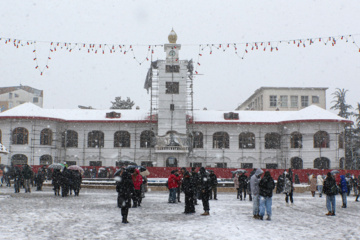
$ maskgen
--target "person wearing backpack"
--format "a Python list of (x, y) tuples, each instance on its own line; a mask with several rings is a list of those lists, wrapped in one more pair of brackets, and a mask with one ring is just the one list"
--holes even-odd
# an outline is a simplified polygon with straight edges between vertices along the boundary
[(347, 206), (347, 199), (348, 187), (346, 179), (344, 175), (341, 175), (340, 178), (339, 189), (341, 194), (342, 200), (343, 203), (342, 208), (346, 208)]
[(327, 176), (324, 182), (323, 191), (325, 195), (326, 193), (326, 204), (328, 211), (327, 216), (335, 216), (336, 202), (336, 198), (334, 197), (338, 194), (338, 190), (335, 179), (332, 175), (330, 171), (329, 173), (328, 171)]
[(286, 174), (284, 182), (284, 192), (286, 195), (285, 200), (287, 204), (289, 200), (290, 197), (290, 202), (293, 203), (293, 183), (291, 178), (289, 174)]

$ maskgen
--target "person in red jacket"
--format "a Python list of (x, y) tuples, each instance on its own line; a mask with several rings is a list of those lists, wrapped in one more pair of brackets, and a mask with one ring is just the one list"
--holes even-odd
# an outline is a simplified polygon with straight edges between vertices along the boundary
[(133, 200), (133, 208), (137, 208), (135, 207), (140, 206), (142, 198), (141, 197), (141, 192), (142, 176), (140, 175), (140, 171), (137, 169), (135, 169), (133, 175), (132, 173), (132, 178), (135, 190), (135, 193), (132, 198)]
[(170, 192), (169, 193), (169, 203), (176, 203), (176, 194), (178, 186), (178, 184), (181, 179), (181, 178), (178, 174), (178, 170), (173, 170), (171, 173), (170, 177), (168, 179), (168, 187)]

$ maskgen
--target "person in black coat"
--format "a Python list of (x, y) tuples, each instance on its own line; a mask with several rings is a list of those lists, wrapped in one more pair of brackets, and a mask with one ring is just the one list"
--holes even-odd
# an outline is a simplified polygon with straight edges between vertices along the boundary
[(284, 191), (285, 183), (285, 176), (287, 175), (286, 170), (283, 174), (279, 175), (276, 186), (276, 194), (282, 193)]
[(196, 186), (194, 190), (194, 198), (193, 196), (194, 201), (194, 205), (198, 205), (197, 202), (198, 196), (200, 191), (199, 188), (199, 175), (196, 171), (196, 168), (194, 167), (192, 167), (191, 173), (191, 177), (192, 177), (194, 182)]
[(323, 193), (326, 194), (326, 204), (328, 211), (327, 216), (335, 216), (336, 200), (335, 196), (338, 194), (338, 190), (336, 184), (335, 178), (332, 175), (329, 171), (323, 185)]
[(239, 185), (240, 201), (242, 201), (242, 194), (244, 191), (244, 201), (246, 198), (246, 192), (248, 184), (248, 179), (246, 175), (245, 176), (245, 172), (243, 172), (239, 177)]
[(204, 213), (200, 215), (206, 216), (210, 215), (209, 210), (210, 212), (209, 201), (209, 197), (211, 193), (211, 183), (210, 178), (206, 172), (205, 168), (203, 167), (201, 167), (199, 171), (200, 175), (199, 176), (200, 189), (200, 193), (203, 205), (204, 211)]
[(54, 169), (52, 176), (52, 184), (54, 188), (53, 188), (55, 196), (60, 196), (59, 192), (60, 192), (61, 177), (61, 173), (59, 169)]
[(209, 178), (210, 176), (211, 188), (210, 195), (209, 199), (212, 199), (212, 195), (214, 194), (214, 200), (218, 200), (217, 197), (217, 186), (218, 184), (217, 177), (214, 172), (215, 171), (209, 170), (210, 173)]
[(186, 214), (190, 214), (195, 213), (194, 197), (194, 193), (196, 190), (196, 179), (190, 175), (191, 174), (187, 171), (183, 174), (182, 191), (184, 192), (185, 196), (185, 209), (184, 213)]
[(118, 196), (117, 203), (119, 208), (121, 208), (122, 222), (123, 223), (129, 223), (127, 219), (128, 215), (128, 211), (131, 206), (131, 202), (132, 196), (133, 195), (135, 194), (135, 190), (131, 174), (125, 169), (123, 167), (119, 174), (120, 175), (115, 177), (116, 183), (116, 191), (118, 192)]
[(61, 190), (62, 197), (64, 197), (68, 196), (69, 193), (70, 183), (71, 174), (69, 170), (65, 167), (62, 172), (60, 180)]
[(263, 178), (261, 180), (259, 184), (259, 188), (260, 202), (259, 211), (260, 219), (262, 220), (266, 210), (267, 216), (268, 214), (267, 220), (271, 220), (272, 211), (271, 206), (272, 208), (272, 200), (273, 190), (275, 187), (275, 183), (269, 171), (266, 171)]
[(22, 174), (19, 168), (17, 167), (15, 167), (14, 170), (13, 179), (14, 177), (14, 187), (15, 193), (20, 193), (20, 187), (22, 178)]
[(72, 185), (73, 183), (72, 189), (73, 187), (74, 193), (75, 196), (79, 196), (80, 188), (81, 190), (82, 177), (80, 172), (76, 170), (73, 170), (73, 175), (72, 173), (73, 180)]

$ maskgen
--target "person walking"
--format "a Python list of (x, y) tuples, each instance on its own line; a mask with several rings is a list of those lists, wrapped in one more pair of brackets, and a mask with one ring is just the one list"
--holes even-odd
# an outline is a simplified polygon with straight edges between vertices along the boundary
[(234, 186), (236, 190), (237, 194), (237, 199), (241, 198), (240, 197), (239, 181), (239, 175), (240, 174), (236, 173), (233, 179), (234, 183)]
[(184, 171), (183, 175), (183, 179), (181, 187), (182, 187), (182, 191), (184, 192), (185, 196), (185, 208), (184, 213), (186, 214), (190, 214), (195, 213), (194, 196), (194, 192), (197, 186), (196, 185), (195, 178), (192, 177), (188, 171)]
[(55, 169), (53, 170), (52, 179), (52, 183), (55, 196), (60, 196), (61, 177), (61, 173), (59, 169)]
[(259, 184), (259, 188), (260, 202), (259, 210), (260, 220), (263, 220), (264, 215), (266, 210), (267, 215), (267, 219), (265, 220), (271, 220), (272, 212), (272, 200), (273, 190), (275, 187), (275, 183), (269, 171), (266, 171), (263, 178), (261, 180)]
[(176, 193), (178, 185), (179, 180), (180, 182), (180, 176), (176, 174), (178, 170), (175, 170), (171, 171), (171, 174), (168, 179), (169, 198), (169, 203), (176, 203)]
[(246, 200), (246, 191), (248, 182), (247, 179), (248, 179), (246, 175), (245, 176), (245, 172), (243, 172), (239, 177), (239, 192), (240, 200), (241, 202), (243, 198), (242, 197), (242, 193), (244, 193), (244, 200)]
[(27, 164), (23, 166), (22, 174), (24, 179), (25, 193), (30, 193), (31, 191), (30, 184), (33, 173), (29, 165)]
[(324, 180), (322, 176), (323, 175), (318, 174), (320, 175), (317, 175), (317, 189), (319, 193), (319, 197), (322, 197), (323, 187)]
[(116, 190), (118, 193), (118, 200), (117, 198), (118, 207), (121, 208), (122, 222), (126, 224), (129, 223), (127, 219), (128, 217), (129, 208), (131, 207), (131, 201), (132, 195), (136, 194), (135, 193), (135, 190), (133, 180), (131, 175), (126, 169), (122, 168), (121, 169), (119, 176), (115, 177), (116, 183)]
[(195, 187), (194, 191), (194, 195), (193, 199), (194, 201), (194, 205), (198, 205), (197, 201), (199, 193), (199, 175), (196, 171), (196, 168), (194, 167), (192, 167), (191, 172), (191, 177), (192, 177), (196, 187)]
[(348, 186), (347, 181), (344, 175), (341, 175), (340, 178), (339, 189), (341, 194), (342, 200), (342, 204), (343, 202), (342, 208), (346, 208), (347, 206), (347, 200)]
[(210, 215), (209, 211), (210, 211), (209, 201), (209, 197), (211, 193), (211, 182), (209, 176), (208, 176), (204, 167), (201, 167), (199, 171), (200, 175), (199, 177), (200, 183), (200, 192), (201, 198), (203, 205), (204, 213), (200, 215), (205, 216), (206, 216)]
[(311, 176), (310, 181), (310, 190), (313, 198), (314, 197), (315, 197), (316, 188), (317, 184), (317, 180), (314, 175), (309, 175)]
[(335, 178), (332, 175), (330, 171), (329, 173), (328, 171), (327, 176), (324, 182), (323, 189), (324, 194), (326, 194), (326, 204), (328, 211), (327, 216), (335, 216), (336, 204), (336, 199), (335, 197), (337, 193), (338, 195), (338, 190), (336, 184)]
[(210, 174), (210, 176), (209, 174), (211, 184), (210, 199), (209, 197), (210, 201), (212, 198), (213, 193), (214, 195), (214, 200), (218, 200), (217, 197), (217, 186), (218, 184), (217, 177), (214, 172), (213, 170), (209, 170)]
[(253, 217), (256, 219), (260, 219), (259, 210), (259, 185), (261, 178), (262, 173), (263, 175), (263, 169), (262, 171), (259, 167), (255, 172), (253, 176), (251, 177), (250, 182), (251, 191), (253, 199)]
[(284, 188), (284, 193), (286, 194), (285, 199), (286, 203), (288, 203), (290, 197), (290, 202), (293, 203), (293, 189), (294, 191), (293, 182), (291, 176), (288, 174), (285, 175)]
[(141, 177), (139, 169), (135, 169), (133, 175), (132, 173), (132, 178), (134, 186), (135, 192), (133, 195), (133, 208), (140, 207), (141, 205), (141, 199), (142, 201), (141, 194), (142, 176)]

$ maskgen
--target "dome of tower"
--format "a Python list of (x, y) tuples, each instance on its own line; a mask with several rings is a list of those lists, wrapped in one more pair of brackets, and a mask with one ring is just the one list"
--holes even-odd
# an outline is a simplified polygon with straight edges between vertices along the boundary
[(169, 35), (168, 36), (169, 43), (171, 43), (175, 44), (177, 40), (177, 35), (173, 29), (172, 29)]

